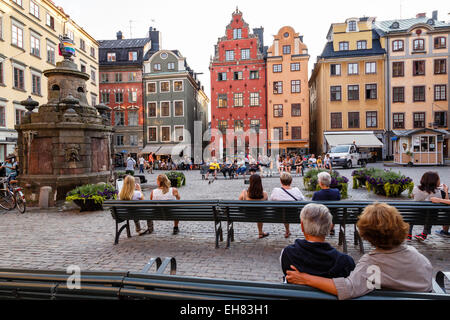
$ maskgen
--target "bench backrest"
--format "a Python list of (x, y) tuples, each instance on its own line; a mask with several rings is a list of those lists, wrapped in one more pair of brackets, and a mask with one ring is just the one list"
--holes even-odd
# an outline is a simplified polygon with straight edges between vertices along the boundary
[(143, 200), (141, 201), (105, 201), (103, 205), (105, 207), (110, 207), (113, 218), (120, 221), (137, 219), (135, 220), (144, 220), (148, 219), (161, 220), (201, 221), (216, 221), (216, 215), (217, 201), (159, 201)]
[[(10, 270), (0, 269), (0, 299), (38, 299), (43, 300), (58, 299), (176, 299), (212, 300), (217, 299), (281, 299), (336, 300), (336, 297), (307, 286), (277, 283), (256, 282), (233, 280), (172, 276), (167, 275), (124, 272), (81, 272), (80, 289), (73, 289), (68, 286), (68, 282), (70, 275), (60, 271), (42, 270)], [(450, 300), (450, 295), (442, 293), (421, 293), (377, 290), (357, 299), (359, 300), (402, 299)]]

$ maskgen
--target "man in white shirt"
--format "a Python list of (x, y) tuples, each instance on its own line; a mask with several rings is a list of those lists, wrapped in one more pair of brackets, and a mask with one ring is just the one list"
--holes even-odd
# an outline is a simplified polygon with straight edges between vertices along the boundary
[(312, 154), (309, 160), (308, 161), (310, 167), (315, 168), (316, 168), (317, 164), (317, 159), (315, 158), (315, 154)]
[(142, 173), (143, 175), (144, 171), (145, 160), (142, 156), (142, 154), (139, 159), (139, 173)]
[[(296, 187), (292, 188), (291, 186), (292, 182), (292, 177), (290, 173), (286, 172), (282, 172), (280, 176), (281, 187), (277, 188), (274, 188), (270, 196), (269, 201), (306, 201), (305, 197), (300, 190)], [(289, 228), (289, 224), (285, 224), (285, 228), (286, 230), (285, 234), (285, 238), (288, 238), (291, 234)]]
[(130, 154), (129, 154), (127, 159), (126, 162), (126, 174), (130, 174), (134, 176), (134, 169), (136, 165), (136, 161), (132, 158)]

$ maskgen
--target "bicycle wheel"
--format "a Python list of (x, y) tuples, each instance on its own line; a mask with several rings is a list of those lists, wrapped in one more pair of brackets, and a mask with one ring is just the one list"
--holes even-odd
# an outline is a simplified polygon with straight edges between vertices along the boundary
[(2, 189), (4, 190), (0, 190), (0, 207), (6, 210), (12, 210), (15, 208), (16, 204), (13, 193), (10, 190), (6, 189)]
[(22, 192), (20, 191), (18, 191), (15, 195), (16, 207), (19, 212), (23, 214), (26, 210), (26, 203), (25, 198)]

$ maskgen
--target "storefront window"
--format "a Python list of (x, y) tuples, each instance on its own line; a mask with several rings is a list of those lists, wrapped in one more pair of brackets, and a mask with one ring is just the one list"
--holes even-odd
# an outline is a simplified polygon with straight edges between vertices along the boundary
[(436, 136), (423, 136), (421, 137), (420, 138), (420, 152), (436, 152)]

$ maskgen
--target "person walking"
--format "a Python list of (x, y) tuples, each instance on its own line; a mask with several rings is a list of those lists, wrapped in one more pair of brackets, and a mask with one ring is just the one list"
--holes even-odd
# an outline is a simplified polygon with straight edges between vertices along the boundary
[[(125, 201), (129, 201), (144, 200), (144, 196), (141, 189), (140, 185), (135, 182), (135, 178), (131, 175), (127, 175), (124, 180), (123, 185), (120, 191), (119, 196), (119, 200)], [(142, 231), (139, 220), (134, 220), (136, 231), (140, 236), (146, 233), (153, 233), (153, 220), (147, 220), (147, 231)]]
[[(449, 190), (448, 186), (444, 184), (441, 185), (440, 178), (437, 172), (428, 171), (424, 173), (421, 179), (419, 186), (415, 186), (413, 190), (412, 194), (414, 201), (432, 201), (432, 198), (435, 198), (434, 202), (436, 202), (436, 199), (441, 199), (448, 200), (449, 196), (448, 192)], [(420, 241), (425, 241), (427, 237), (431, 232), (432, 226), (425, 224), (422, 233), (414, 236), (414, 238)], [(448, 235), (449, 226), (444, 226), (443, 229), (442, 235)], [(413, 225), (410, 225), (408, 240), (412, 240), (412, 233)]]
[(149, 155), (148, 164), (149, 162), (149, 167), (147, 172), (151, 174), (153, 174), (154, 158), (152, 151)]
[(140, 173), (144, 174), (144, 170), (145, 160), (142, 155), (141, 155), (139, 159), (139, 173), (142, 174)]
[[(304, 196), (300, 190), (296, 187), (292, 188), (291, 185), (293, 180), (292, 175), (288, 172), (283, 172), (280, 176), (281, 187), (274, 188), (270, 196), (269, 201), (304, 201), (306, 200)], [(285, 224), (285, 238), (287, 238), (291, 235), (290, 230), (289, 224)]]
[[(249, 179), (249, 187), (247, 190), (243, 190), (239, 196), (239, 200), (246, 201), (266, 201), (268, 198), (268, 194), (263, 189), (261, 177), (257, 174), (252, 174)], [(270, 235), (268, 233), (263, 232), (263, 223), (257, 223), (257, 226), (259, 234), (259, 238), (261, 239)]]
[[(150, 200), (160, 200), (164, 201), (169, 200), (180, 200), (180, 194), (176, 188), (171, 187), (171, 183), (165, 174), (160, 174), (157, 178), (157, 184), (158, 188), (153, 190), (150, 195)], [(179, 234), (179, 221), (174, 219), (173, 235)]]
[(128, 154), (128, 157), (126, 161), (126, 174), (130, 174), (130, 175), (134, 176), (134, 170), (136, 165), (136, 161), (131, 156), (131, 154)]

